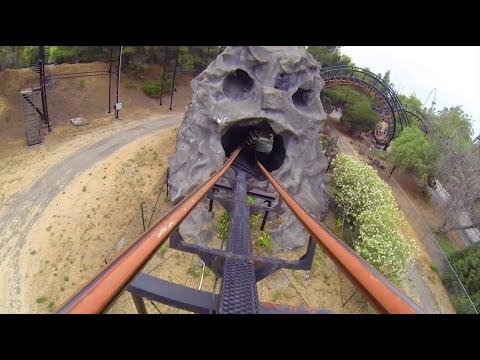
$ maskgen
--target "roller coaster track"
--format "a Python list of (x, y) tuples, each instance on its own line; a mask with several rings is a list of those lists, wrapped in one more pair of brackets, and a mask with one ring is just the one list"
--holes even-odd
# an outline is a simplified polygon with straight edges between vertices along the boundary
[[(275, 211), (275, 207), (247, 204), (246, 197), (248, 193), (268, 202), (276, 197), (247, 190), (249, 174), (234, 161), (241, 152), (240, 148), (233, 152), (228, 160), (205, 182), (170, 210), (168, 214), (148, 229), (110, 264), (75, 294), (57, 309), (56, 313), (103, 313), (110, 307), (125, 289), (130, 292), (139, 313), (146, 313), (144, 298), (198, 313), (283, 313), (287, 312), (322, 313), (330, 312), (320, 309), (291, 307), (259, 302), (256, 283), (267, 276), (282, 268), (299, 269), (311, 269), (316, 242), (320, 245), (370, 303), (379, 313), (423, 313), (423, 310), (307, 212), (272, 176), (257, 160), (257, 166), (310, 235), (306, 254), (296, 261), (256, 256), (252, 256), (249, 218), (252, 211), (265, 210), (265, 220), (269, 211)], [(170, 237), (170, 247), (198, 254), (209, 268), (223, 281), (219, 294), (197, 290), (176, 284), (142, 273), (142, 269)], [(205, 196), (210, 200), (210, 209), (214, 200), (218, 200), (230, 214), (228, 241), (226, 250), (207, 248), (184, 242), (178, 230), (180, 224)], [(232, 188), (217, 183), (231, 167), (236, 175)], [(214, 194), (215, 188), (219, 192), (233, 192), (231, 197), (222, 197)]]
[[(427, 119), (424, 113), (422, 112), (417, 108), (413, 106), (406, 104), (402, 104), (403, 108), (406, 113), (414, 118), (419, 122), (421, 130), (425, 133), (428, 133)], [(384, 118), (390, 116), (390, 114), (389, 109), (387, 109), (380, 107), (374, 107), (373, 110), (380, 114), (382, 118)]]
[(402, 104), (395, 92), (388, 83), (374, 73), (362, 68), (345, 65), (337, 65), (335, 66), (327, 67), (320, 70), (320, 74), (325, 82), (325, 88), (337, 85), (347, 85), (359, 87), (368, 92), (378, 99), (383, 109), (384, 109), (382, 119), (374, 133), (375, 141), (379, 144), (384, 145), (388, 145), (395, 135), (396, 128), (398, 123), (401, 127), (410, 125), (407, 113), (419, 120), (422, 125), (422, 129), (426, 132), (426, 121), (421, 111), (411, 106)]

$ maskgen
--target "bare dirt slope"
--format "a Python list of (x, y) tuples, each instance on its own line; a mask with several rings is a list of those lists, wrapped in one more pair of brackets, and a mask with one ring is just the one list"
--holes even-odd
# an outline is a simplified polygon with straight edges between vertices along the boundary
[[(84, 117), (89, 123), (88, 128), (95, 128), (104, 126), (110, 123), (113, 118), (113, 112), (108, 115), (108, 76), (91, 76), (80, 78), (62, 79), (47, 87), (48, 107), (50, 118), (56, 134), (47, 136), (46, 143), (51, 136), (57, 141), (62, 138), (68, 138), (82, 131), (69, 124), (69, 119), (76, 117)], [(2, 138), (0, 145), (0, 161), (4, 158), (13, 156), (26, 151), (25, 140), (20, 104), (20, 91), (24, 88), (32, 86), (38, 86), (38, 75), (28, 68), (24, 69), (8, 69), (0, 73), (0, 131)], [(141, 78), (122, 73), (120, 85), (120, 101), (124, 104), (120, 115), (124, 121), (133, 121), (141, 119), (153, 114), (164, 115), (169, 113), (170, 95), (164, 95), (163, 102), (164, 106), (159, 107), (159, 99), (154, 99), (145, 95), (141, 88), (146, 81), (159, 80), (162, 73), (161, 66), (150, 66)], [(185, 112), (185, 107), (191, 99), (192, 93), (190, 86), (191, 75), (180, 74), (176, 83), (178, 89), (174, 93), (173, 104), (173, 112), (178, 111)], [(104, 70), (108, 70), (108, 64), (99, 62), (80, 64), (66, 64), (50, 67), (51, 75)], [(116, 76), (112, 76), (111, 93), (111, 104), (115, 102), (116, 84)]]
[[(12, 312), (25, 311), (21, 303), (22, 295), (22, 273), (25, 273), (25, 269), (21, 267), (19, 256), (28, 239), (32, 239), (33, 245), (37, 240), (37, 233), (33, 232), (33, 238), (27, 236), (40, 218), (45, 210), (56, 196), (62, 194), (69, 183), (98, 161), (112, 154), (126, 144), (142, 136), (150, 134), (160, 129), (171, 126), (180, 122), (182, 117), (177, 115), (176, 117), (164, 120), (141, 123), (138, 126), (121, 131), (106, 139), (99, 141), (76, 152), (52, 167), (27, 190), (22, 192), (17, 195), (0, 221), (0, 232), (2, 239), (0, 246), (0, 267), (2, 276), (0, 280), (2, 292), (0, 312)], [(75, 206), (72, 202), (71, 207), (63, 208), (60, 213), (68, 214), (74, 211)], [(33, 251), (40, 251), (38, 247)], [(160, 148), (154, 151), (161, 152)], [(97, 191), (103, 189), (99, 186)]]

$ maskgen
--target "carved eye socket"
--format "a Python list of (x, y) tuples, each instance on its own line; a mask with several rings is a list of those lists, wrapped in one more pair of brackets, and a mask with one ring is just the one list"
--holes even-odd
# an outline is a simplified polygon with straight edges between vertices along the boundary
[(274, 87), (275, 88), (281, 90), (288, 91), (289, 86), (290, 82), (291, 75), (287, 73), (283, 73), (278, 74), (275, 80)]
[(314, 100), (314, 94), (312, 90), (307, 90), (300, 88), (292, 95), (292, 100), (295, 106), (299, 107), (300, 108), (305, 108), (313, 104)]
[(223, 90), (226, 96), (233, 100), (242, 100), (248, 97), (253, 89), (254, 81), (248, 74), (248, 73), (241, 69), (237, 69), (226, 77), (223, 82)]

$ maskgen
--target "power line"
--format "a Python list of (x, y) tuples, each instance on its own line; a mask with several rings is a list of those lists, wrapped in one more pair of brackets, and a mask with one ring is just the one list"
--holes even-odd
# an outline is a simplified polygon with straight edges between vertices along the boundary
[(289, 278), (286, 274), (284, 270), (282, 268), (282, 272), (285, 277), (294, 288), (295, 289), (297, 293), (300, 297), (307, 307), (309, 307), (309, 305), (302, 295), (301, 294), (297, 288)]
[(158, 308), (152, 300), (150, 300), (151, 303), (160, 314), (163, 314)]

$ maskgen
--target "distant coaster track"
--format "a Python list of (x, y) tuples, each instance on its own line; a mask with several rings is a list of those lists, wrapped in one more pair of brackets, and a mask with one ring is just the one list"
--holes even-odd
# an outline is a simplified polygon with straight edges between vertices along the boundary
[(337, 85), (347, 85), (359, 87), (368, 92), (378, 99), (381, 105), (382, 111), (382, 119), (374, 132), (374, 137), (377, 144), (384, 145), (388, 145), (395, 135), (396, 127), (398, 122), (401, 128), (404, 126), (410, 126), (408, 115), (415, 117), (422, 124), (422, 128), (426, 133), (425, 119), (421, 111), (411, 106), (403, 105), (390, 85), (377, 75), (368, 70), (358, 67), (343, 65), (336, 65), (321, 69), (320, 74), (325, 82), (325, 88)]

